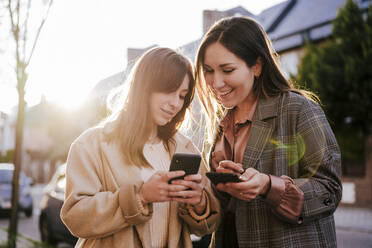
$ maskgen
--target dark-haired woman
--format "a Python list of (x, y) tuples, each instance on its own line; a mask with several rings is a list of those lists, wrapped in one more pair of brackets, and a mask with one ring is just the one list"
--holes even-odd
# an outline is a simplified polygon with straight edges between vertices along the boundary
[(200, 44), (196, 61), (196, 78), (198, 94), (205, 110), (208, 125), (209, 151), (205, 151), (212, 171), (240, 174), (241, 183), (221, 183), (213, 187), (223, 209), (223, 220), (213, 239), (213, 246), (220, 247), (336, 247), (335, 225), (333, 214), (341, 198), (340, 163), (340, 151), (333, 133), (321, 108), (315, 101), (316, 96), (306, 91), (295, 89), (291, 83), (284, 78), (276, 62), (270, 41), (260, 25), (254, 19), (243, 17), (224, 18), (210, 28)]
[(170, 158), (173, 153), (199, 153), (188, 138), (177, 132), (194, 95), (194, 81), (192, 65), (184, 56), (170, 49), (157, 47), (146, 52), (139, 60), (134, 67), (127, 96), (118, 113), (114, 114), (112, 120), (101, 126), (90, 129), (81, 135), (72, 145), (68, 156), (66, 176), (67, 180), (65, 200), (61, 212), (62, 220), (73, 234), (79, 238), (76, 247), (149, 247), (193, 247), (189, 234), (194, 233), (200, 236), (215, 231), (220, 218), (219, 204), (211, 192), (209, 183), (201, 176), (205, 171), (205, 166), (201, 165), (200, 174), (186, 176), (183, 180), (176, 180), (168, 184), (169, 179), (185, 175), (183, 171), (169, 172)]

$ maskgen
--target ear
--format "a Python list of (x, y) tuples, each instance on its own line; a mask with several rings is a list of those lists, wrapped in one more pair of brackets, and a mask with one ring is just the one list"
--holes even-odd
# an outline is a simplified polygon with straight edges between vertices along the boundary
[(256, 61), (256, 63), (253, 67), (254, 71), (254, 75), (257, 79), (260, 75), (262, 70), (262, 61), (261, 57), (258, 57)]

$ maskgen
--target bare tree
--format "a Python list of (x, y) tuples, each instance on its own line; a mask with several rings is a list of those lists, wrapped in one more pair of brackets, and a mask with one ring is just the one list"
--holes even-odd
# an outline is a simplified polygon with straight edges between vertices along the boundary
[(31, 9), (33, 1), (31, 0), (8, 0), (8, 4), (7, 6), (10, 19), (10, 29), (14, 44), (15, 71), (16, 75), (18, 96), (18, 109), (16, 129), (14, 164), (14, 171), (12, 185), (12, 204), (11, 217), (9, 225), (8, 240), (8, 247), (12, 248), (16, 246), (16, 242), (18, 223), (19, 176), (22, 164), (23, 131), (24, 127), (24, 118), (25, 102), (24, 98), (25, 92), (25, 86), (27, 81), (28, 75), (26, 70), (29, 64), (36, 47), (40, 34), (48, 15), (53, 0), (43, 0), (43, 3), (45, 10), (35, 29), (30, 27), (34, 27), (35, 23), (31, 22)]

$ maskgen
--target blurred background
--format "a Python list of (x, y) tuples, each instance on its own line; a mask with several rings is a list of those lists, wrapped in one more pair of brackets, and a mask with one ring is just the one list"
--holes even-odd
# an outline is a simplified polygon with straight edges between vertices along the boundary
[[(19, 247), (42, 246), (41, 240), (60, 247), (69, 247), (76, 241), (63, 226), (59, 219), (59, 210), (63, 201), (64, 185), (64, 165), (71, 142), (86, 129), (99, 123), (109, 112), (106, 102), (111, 90), (125, 83), (125, 79), (131, 67), (139, 56), (148, 49), (157, 45), (178, 49), (193, 61), (202, 36), (215, 21), (228, 16), (249, 16), (258, 20), (268, 34), (279, 57), (281, 67), (286, 77), (300, 87), (312, 90), (317, 93), (342, 150), (342, 170), (343, 196), (341, 204), (335, 214), (339, 247), (372, 247), (372, 29), (372, 0), (268, 0), (256, 1), (252, 0), (154, 1), (85, 0), (75, 1), (69, 0), (59, 1), (37, 0), (10, 1), (0, 0), (0, 163), (13, 163), (16, 143), (16, 131), (20, 74), (19, 67), (23, 67), (25, 100), (23, 145), (21, 149), (22, 172), (27, 179), (23, 183), (25, 196), (30, 195), (33, 199), (32, 214), (20, 213), (18, 231), (22, 236)], [(0, 245), (5, 242), (9, 220), (7, 212), (11, 209), (10, 201), (0, 180)], [(16, 11), (17, 2), (26, 9), (21, 24), (28, 25), (25, 34), (15, 39), (11, 13)], [(201, 149), (204, 127), (202, 122), (185, 131)], [(199, 105), (196, 98), (193, 103), (193, 109), (198, 111)], [(196, 242), (195, 247), (204, 245)], [(17, 50), (21, 54), (17, 60)]]

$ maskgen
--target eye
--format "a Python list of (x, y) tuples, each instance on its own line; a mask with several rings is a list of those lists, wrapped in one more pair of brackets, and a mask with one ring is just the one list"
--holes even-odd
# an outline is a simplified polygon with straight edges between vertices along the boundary
[(227, 74), (231, 73), (236, 69), (233, 68), (231, 69), (224, 69), (223, 72)]
[(188, 91), (186, 90), (182, 91), (179, 93), (179, 98), (182, 100), (184, 100), (186, 97), (188, 93)]
[(205, 73), (211, 73), (214, 71), (212, 69), (206, 68), (204, 66), (203, 71)]

